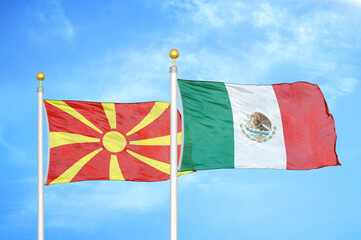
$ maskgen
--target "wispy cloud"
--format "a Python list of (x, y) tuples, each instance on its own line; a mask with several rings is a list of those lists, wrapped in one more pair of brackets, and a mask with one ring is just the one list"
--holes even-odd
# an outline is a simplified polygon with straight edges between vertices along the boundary
[(326, 93), (328, 98), (327, 98), (329, 106), (334, 107), (336, 104), (336, 100), (340, 97), (346, 96), (354, 93), (359, 84), (359, 80), (353, 78), (349, 78), (345, 77), (340, 79), (339, 78), (335, 79), (332, 79), (327, 82), (320, 84), (320, 87), (325, 94), (326, 96)]
[[(87, 182), (64, 184), (49, 186), (45, 186), (45, 209), (46, 227), (55, 228), (72, 228), (78, 231), (89, 231), (89, 229), (95, 229), (101, 222), (106, 221), (109, 217), (123, 219), (124, 214), (131, 214), (133, 217), (146, 214), (150, 212), (157, 212), (166, 205), (169, 200), (169, 182), (146, 183), (126, 182), (92, 182)], [(36, 199), (28, 196), (18, 200), (16, 210), (4, 216), (5, 220), (12, 223), (11, 225), (15, 227), (28, 221), (36, 216)], [(7, 230), (12, 232), (12, 229)]]
[(361, 1), (359, 0), (327, 0), (330, 1), (337, 2), (345, 4), (349, 4), (353, 6), (360, 7), (361, 9)]
[(52, 186), (46, 187), (45, 199), (47, 199), (45, 208), (47, 216), (47, 223), (49, 227), (64, 228), (81, 228), (87, 231), (89, 226), (96, 227), (98, 223), (103, 221), (111, 216), (114, 217), (114, 213), (120, 216), (126, 213), (132, 213), (132, 215), (142, 215), (152, 211), (156, 211), (167, 202), (168, 184), (162, 183), (141, 183), (107, 182), (85, 182), (83, 183), (75, 183), (64, 185)]
[[(185, 50), (193, 53), (187, 55), (187, 59), (182, 59), (184, 65), (183, 74), (187, 70), (196, 77), (211, 79), (229, 80), (241, 82), (255, 83), (270, 82), (267, 78), (274, 77), (276, 69), (281, 65), (294, 64), (294, 72), (300, 73), (305, 78), (298, 80), (315, 81), (320, 76), (324, 79), (336, 76), (326, 71), (333, 63), (336, 69), (341, 69), (339, 57), (343, 55), (341, 51), (360, 51), (361, 33), (354, 27), (360, 22), (356, 15), (346, 15), (341, 9), (312, 7), (305, 12), (298, 12), (272, 2), (264, 2), (259, 4), (245, 3), (236, 6), (234, 2), (222, 4), (209, 1), (190, 0), (182, 3), (174, 1), (164, 6), (172, 6), (175, 12), (182, 8), (182, 17), (177, 18), (180, 26), (188, 25), (188, 28), (180, 33), (176, 32), (172, 40), (181, 44), (184, 40)], [(238, 18), (231, 11), (236, 10), (242, 17)], [(356, 71), (357, 67), (347, 64), (353, 68), (352, 72)], [(213, 44), (203, 44), (210, 40)], [(206, 10), (204, 6), (212, 6)], [(341, 72), (339, 78), (344, 78)], [(294, 77), (287, 81), (293, 81)], [(307, 5), (307, 1), (302, 4)]]
[(343, 93), (347, 94), (356, 92), (355, 91), (355, 89), (359, 81), (353, 78), (343, 78), (339, 85), (339, 88)]
[[(7, 152), (7, 156), (11, 157), (13, 159), (17, 159), (18, 161), (22, 161), (25, 157), (26, 153), (20, 148), (11, 144), (7, 141), (5, 140), (3, 136), (2, 127), (0, 127), (0, 150), (3, 154), (2, 155), (4, 156), (4, 152)], [(1, 147), (5, 149), (5, 151), (1, 151)]]
[(170, 66), (171, 62), (167, 54), (169, 50), (163, 47), (158, 46), (153, 48), (139, 50), (135, 49), (118, 51), (108, 54), (104, 63), (100, 65), (99, 72), (107, 75), (106, 78), (110, 81), (100, 98), (107, 101), (132, 102), (162, 100), (167, 100), (169, 96), (169, 93), (161, 90), (168, 87), (169, 81), (169, 77), (168, 68), (164, 68), (163, 66)]
[(51, 36), (59, 37), (64, 40), (68, 42), (73, 42), (75, 35), (75, 30), (73, 25), (69, 19), (66, 15), (63, 7), (60, 0), (49, 0), (51, 1), (41, 2), (35, 16), (38, 23), (35, 28), (29, 28), (28, 32), (30, 40), (42, 43), (48, 41)]
[[(301, 76), (298, 80), (310, 81), (319, 84), (325, 95), (330, 107), (335, 108), (338, 98), (354, 93), (359, 81), (357, 67), (353, 62), (351, 55), (356, 52), (360, 52), (361, 35), (354, 27), (357, 21), (355, 17), (351, 16), (347, 16), (333, 9), (325, 10), (315, 9), (302, 16), (296, 16), (285, 9), (277, 10), (278, 7), (274, 8), (268, 4), (265, 6), (261, 6), (261, 13), (257, 12), (254, 16), (259, 20), (260, 16), (268, 20), (255, 25), (263, 29), (267, 36), (267, 41), (259, 42), (257, 47), (264, 50), (264, 56), (269, 56), (274, 55), (273, 62), (269, 69), (270, 71), (274, 66), (284, 64), (288, 66), (294, 66), (294, 71)], [(277, 24), (269, 26), (263, 22), (271, 22), (275, 15)], [(347, 60), (343, 57), (348, 51), (350, 56)], [(282, 18), (285, 14), (288, 18)]]
[[(352, 55), (356, 51), (361, 52), (361, 33), (354, 27), (359, 19), (352, 15), (346, 15), (341, 10), (312, 7), (306, 12), (298, 12), (286, 7), (269, 2), (263, 2), (258, 4), (232, 1), (218, 2), (203, 0), (189, 0), (185, 1), (170, 1), (163, 4), (163, 10), (173, 16), (174, 26), (156, 40), (149, 40), (143, 48), (119, 49), (105, 55), (86, 66), (88, 75), (80, 77), (86, 81), (78, 81), (79, 86), (74, 88), (74, 81), (69, 86), (69, 90), (82, 88), (91, 94), (95, 90), (104, 93), (95, 99), (93, 95), (88, 95), (94, 100), (128, 102), (136, 101), (169, 100), (169, 81), (168, 68), (163, 68), (170, 65), (170, 60), (167, 55), (169, 49), (175, 47), (179, 49), (181, 55), (178, 61), (180, 78), (211, 80), (242, 83), (270, 83), (300, 81), (309, 81), (320, 84), (329, 80), (342, 81), (344, 77), (357, 80), (357, 66), (353, 63), (343, 62), (343, 57), (349, 50)], [(338, 98), (344, 95), (334, 95)]]
[(138, 102), (153, 101), (157, 100), (162, 101), (169, 101), (169, 68), (163, 66), (171, 66), (171, 60), (168, 55), (169, 49), (158, 45), (144, 49), (119, 49), (105, 54), (101, 57), (95, 59), (80, 66), (74, 71), (72, 78), (78, 81), (63, 81), (63, 84), (57, 88), (63, 99), (75, 99), (88, 101), (119, 102)]
[(261, 4), (260, 5), (260, 9), (253, 12), (253, 16), (254, 22), (253, 21), (254, 26), (259, 27), (271, 26), (275, 27), (277, 26), (281, 26), (284, 20), (284, 14), (278, 9), (273, 9), (269, 3), (263, 3)]
[[(163, 7), (170, 8), (175, 7), (178, 17), (182, 17), (185, 10), (188, 16), (190, 17), (184, 18), (184, 21), (190, 21), (194, 23), (200, 24), (206, 28), (213, 27), (219, 28), (225, 26), (229, 24), (236, 24), (241, 23), (244, 19), (244, 5), (242, 2), (232, 1), (218, 1), (196, 0), (188, 0), (183, 2), (177, 1), (167, 1)], [(181, 13), (177, 12), (181, 9)]]

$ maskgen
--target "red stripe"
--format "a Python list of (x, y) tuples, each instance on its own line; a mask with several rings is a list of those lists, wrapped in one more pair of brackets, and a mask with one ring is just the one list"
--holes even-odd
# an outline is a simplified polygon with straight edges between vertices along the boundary
[(299, 82), (291, 84), (278, 84), (273, 86), (278, 102), (281, 114), (282, 120), (285, 143), (287, 159), (287, 169), (292, 170), (305, 170), (319, 168), (327, 166), (331, 166), (340, 165), (335, 149), (336, 139), (334, 120), (331, 114), (329, 113), (327, 104), (321, 91), (317, 85), (304, 82)]

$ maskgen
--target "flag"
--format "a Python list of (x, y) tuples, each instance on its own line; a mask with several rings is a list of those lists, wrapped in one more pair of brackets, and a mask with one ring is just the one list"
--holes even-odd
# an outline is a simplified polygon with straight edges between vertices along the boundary
[(329, 113), (327, 105), (322, 93), (317, 85), (305, 82), (299, 82), (291, 84), (259, 85), (243, 85), (214, 82), (178, 80), (183, 111), (183, 129), (184, 139), (180, 171), (226, 168), (260, 168), (302, 170), (313, 169), (328, 166), (340, 165), (335, 149), (336, 135), (333, 117)]
[[(49, 143), (50, 153), (46, 185), (52, 184), (92, 180), (154, 181), (161, 181), (169, 179), (170, 169), (170, 135), (170, 104), (165, 102), (150, 102), (125, 104), (121, 103), (108, 103), (77, 101), (44, 100), (48, 120), (49, 132)], [(178, 136), (180, 145), (181, 133), (180, 114), (178, 112)], [(181, 149), (178, 145), (178, 157)]]

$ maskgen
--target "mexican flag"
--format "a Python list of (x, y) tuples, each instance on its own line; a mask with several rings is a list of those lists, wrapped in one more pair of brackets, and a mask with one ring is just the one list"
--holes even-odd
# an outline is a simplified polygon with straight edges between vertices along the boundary
[(215, 82), (178, 80), (182, 106), (182, 125), (183, 132), (180, 171), (228, 168), (256, 168), (304, 170), (340, 165), (335, 149), (336, 137), (334, 121), (321, 91), (317, 85), (305, 82), (299, 82), (291, 84), (259, 85), (244, 85)]

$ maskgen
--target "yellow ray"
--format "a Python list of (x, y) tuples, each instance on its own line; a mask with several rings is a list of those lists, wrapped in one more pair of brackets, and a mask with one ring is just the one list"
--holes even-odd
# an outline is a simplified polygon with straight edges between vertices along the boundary
[(83, 167), (86, 163), (87, 163), (97, 154), (103, 149), (101, 148), (98, 149), (90, 153), (84, 157), (82, 158), (69, 168), (62, 174), (57, 178), (50, 183), (50, 184), (67, 183), (71, 181), (75, 176)]
[(146, 117), (137, 125), (131, 130), (127, 133), (125, 134), (128, 136), (140, 130), (148, 125), (155, 120), (168, 108), (169, 104), (170, 103), (162, 102), (155, 102), (154, 106), (153, 107)]
[(82, 122), (93, 129), (101, 134), (102, 134), (102, 131), (93, 124), (83, 116), (77, 111), (64, 102), (63, 101), (55, 100), (45, 100), (45, 101), (63, 111), (74, 117)]
[(195, 172), (193, 171), (185, 171), (183, 172), (178, 172), (178, 176), (184, 175), (187, 174)]
[(139, 160), (149, 165), (154, 168), (158, 169), (158, 170), (163, 172), (167, 174), (170, 174), (170, 165), (166, 163), (143, 156), (129, 150), (127, 150), (125, 151)]
[(78, 143), (96, 142), (100, 142), (100, 139), (92, 137), (85, 136), (83, 135), (70, 133), (62, 132), (51, 132), (49, 133), (50, 141), (50, 148), (52, 148), (64, 145)]
[(110, 180), (120, 180), (124, 181), (125, 180), (122, 173), (118, 163), (117, 156), (115, 155), (111, 155), (110, 161), (110, 165), (109, 176)]
[[(168, 135), (169, 136), (165, 136), (153, 138), (141, 140), (134, 141), (130, 141), (129, 144), (132, 145), (148, 145), (157, 146), (161, 145), (168, 146), (170, 145), (170, 136)], [(180, 131), (177, 135), (177, 144), (180, 145), (181, 143), (181, 138), (182, 134)]]
[[(126, 150), (127, 152), (128, 153), (136, 158), (141, 161), (169, 175), (170, 173), (170, 164), (169, 164), (152, 159), (146, 157), (133, 152), (129, 150)], [(184, 172), (178, 172), (178, 176), (185, 175), (183, 174), (193, 173), (193, 171), (186, 171)]]
[(116, 129), (116, 119), (115, 104), (113, 103), (102, 103), (102, 105), (104, 109), (106, 115), (111, 129)]

